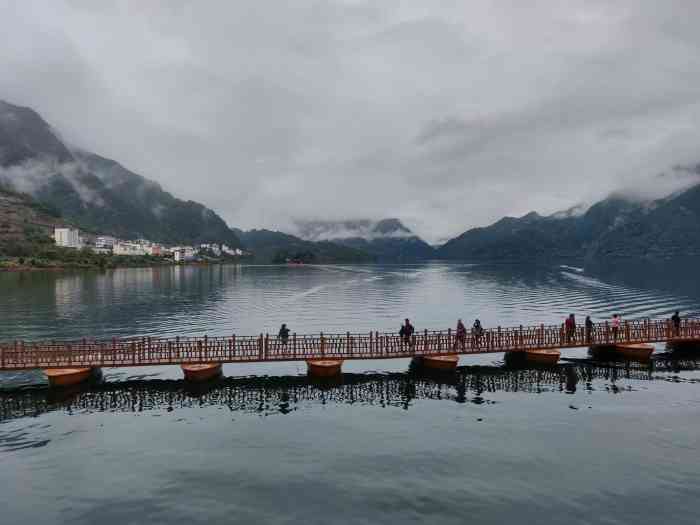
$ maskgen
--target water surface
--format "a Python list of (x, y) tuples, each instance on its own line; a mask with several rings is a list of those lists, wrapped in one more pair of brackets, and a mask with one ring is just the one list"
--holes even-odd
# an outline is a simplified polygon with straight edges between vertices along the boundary
[[(500, 354), (464, 357), (456, 374), (434, 377), (410, 369), (406, 360), (345, 363), (343, 378), (327, 384), (307, 380), (302, 364), (225, 365), (225, 379), (195, 388), (183, 382), (177, 366), (105, 370), (103, 383), (58, 392), (47, 389), (41, 373), (0, 374), (0, 502), (4, 523), (418, 523), (499, 523), (512, 522), (598, 524), (667, 522), (697, 524), (700, 481), (700, 353), (678, 356), (659, 346), (652, 364), (592, 362), (583, 350), (566, 350), (561, 366), (550, 369), (507, 369)], [(692, 273), (657, 279), (654, 274), (593, 272), (581, 268), (431, 264), (410, 266), (258, 267), (222, 266), (116, 270), (111, 272), (2, 274), (1, 340), (146, 335), (213, 335), (274, 333), (282, 321), (298, 332), (396, 330), (403, 317), (410, 317), (418, 329), (451, 327), (459, 316), (468, 323), (478, 316), (486, 326), (559, 322), (568, 313), (606, 320), (613, 312), (632, 317), (666, 317), (677, 308), (687, 315), (700, 314), (700, 299)]]

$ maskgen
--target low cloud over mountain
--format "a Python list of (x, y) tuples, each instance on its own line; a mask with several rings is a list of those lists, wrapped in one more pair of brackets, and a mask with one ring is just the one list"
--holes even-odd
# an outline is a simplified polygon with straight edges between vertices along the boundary
[(35, 111), (0, 101), (0, 183), (22, 192), (29, 193), (38, 200), (54, 207), (68, 220), (90, 231), (127, 238), (145, 237), (153, 241), (172, 243), (224, 242), (235, 248), (240, 244), (236, 236), (216, 213), (198, 202), (180, 200), (163, 190), (159, 184), (133, 173), (114, 161), (89, 152), (66, 145), (55, 131)]

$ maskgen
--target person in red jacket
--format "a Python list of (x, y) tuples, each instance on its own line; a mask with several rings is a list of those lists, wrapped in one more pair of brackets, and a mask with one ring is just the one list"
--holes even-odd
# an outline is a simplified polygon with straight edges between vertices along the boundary
[(567, 344), (571, 344), (574, 339), (576, 326), (575, 325), (575, 319), (573, 314), (570, 314), (566, 319), (564, 324), (566, 336), (566, 340)]

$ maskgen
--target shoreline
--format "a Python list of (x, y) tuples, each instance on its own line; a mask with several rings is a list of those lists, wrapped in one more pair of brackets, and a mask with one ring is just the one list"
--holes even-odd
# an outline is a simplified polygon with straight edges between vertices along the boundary
[(29, 273), (45, 271), (56, 272), (82, 270), (87, 271), (96, 270), (100, 271), (109, 270), (126, 269), (135, 268), (133, 269), (153, 268), (203, 266), (229, 264), (240, 264), (240, 262), (224, 260), (219, 261), (213, 261), (201, 262), (201, 261), (182, 263), (168, 262), (135, 262), (131, 264), (97, 265), (69, 265), (61, 264), (41, 266), (22, 264), (7, 266), (0, 264), (0, 273)]

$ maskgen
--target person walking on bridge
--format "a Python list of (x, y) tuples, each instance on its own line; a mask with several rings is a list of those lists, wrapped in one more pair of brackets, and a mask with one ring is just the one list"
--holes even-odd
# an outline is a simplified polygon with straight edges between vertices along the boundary
[(463, 352), (466, 346), (466, 328), (461, 319), (458, 319), (455, 336), (455, 341), (454, 350), (459, 346)]
[(592, 340), (592, 337), (594, 326), (590, 316), (587, 316), (585, 320), (585, 343), (590, 344)]
[(401, 327), (399, 334), (404, 344), (411, 344), (411, 339), (413, 335), (415, 330), (413, 326), (408, 318), (406, 318), (404, 323)]
[(567, 344), (571, 344), (575, 337), (575, 333), (576, 327), (574, 314), (570, 314), (566, 319), (564, 324), (565, 326), (566, 340)]
[(283, 323), (278, 333), (278, 338), (284, 346), (286, 346), (288, 342), (290, 331), (287, 327), (286, 324)]
[(673, 335), (677, 337), (678, 336), (680, 335), (680, 331), (681, 319), (679, 312), (680, 311), (676, 311), (671, 318), (671, 320), (673, 327)]
[(621, 321), (621, 320), (618, 314), (614, 314), (611, 322), (612, 328), (613, 341), (617, 343)]
[(482, 335), (483, 337), (484, 330), (479, 319), (475, 319), (472, 329), (472, 335), (474, 342), (475, 347), (479, 349), (481, 342)]

